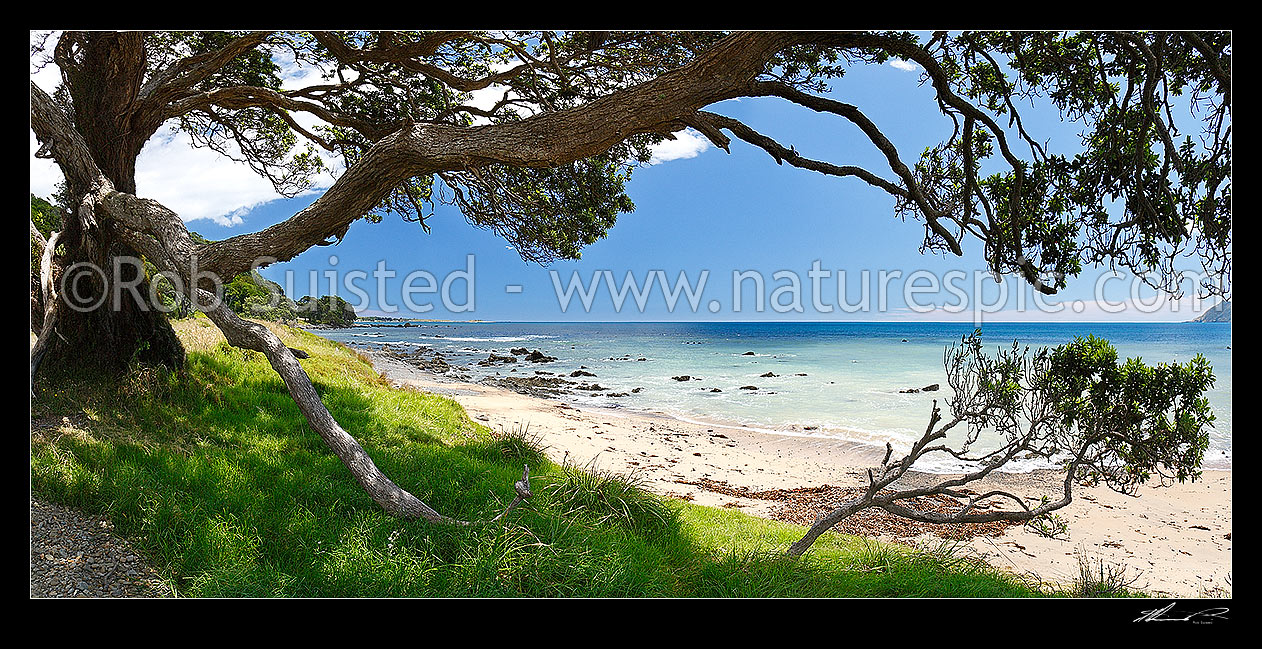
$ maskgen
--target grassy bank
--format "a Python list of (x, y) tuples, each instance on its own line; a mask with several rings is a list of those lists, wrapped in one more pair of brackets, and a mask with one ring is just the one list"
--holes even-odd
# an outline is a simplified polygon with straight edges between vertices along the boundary
[(834, 534), (825, 535), (805, 560), (786, 559), (780, 552), (804, 532), (800, 527), (654, 496), (618, 477), (549, 462), (527, 436), (490, 430), (470, 420), (457, 402), (421, 392), (394, 389), (352, 350), (299, 330), (275, 327), (287, 344), (312, 354), (302, 362), (335, 417), (356, 436), (387, 475), (443, 513), (466, 520), (492, 517), (511, 497), (524, 462), (530, 465), (535, 498), (509, 515), (507, 525), (449, 527), (392, 518), (377, 507), (311, 430), (262, 355), (229, 347), (210, 323), (200, 318), (177, 323), (189, 353), (187, 368), (177, 373), (138, 367), (122, 381), (80, 376), (43, 376), (32, 405), (31, 487), (46, 499), (107, 515), (183, 596), (1026, 596), (1042, 594), (1018, 580), (948, 551), (918, 552)]

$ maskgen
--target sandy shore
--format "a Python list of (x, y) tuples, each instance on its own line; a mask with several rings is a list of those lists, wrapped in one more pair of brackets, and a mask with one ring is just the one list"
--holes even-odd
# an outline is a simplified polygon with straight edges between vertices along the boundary
[[(575, 407), (560, 401), (529, 396), (481, 384), (453, 382), (384, 355), (369, 352), (377, 369), (396, 383), (447, 396), (461, 402), (471, 417), (497, 430), (526, 426), (541, 438), (551, 458), (627, 473), (637, 472), (655, 492), (714, 506), (738, 507), (753, 515), (770, 516), (774, 502), (731, 495), (729, 491), (787, 489), (824, 485), (855, 487), (864, 484), (866, 468), (880, 463), (878, 449), (842, 440), (784, 435), (704, 423), (688, 422), (658, 414)], [(1135, 497), (1121, 495), (1103, 487), (1076, 490), (1074, 502), (1057, 513), (1070, 525), (1067, 540), (1047, 539), (1019, 526), (1009, 527), (1000, 537), (975, 537), (969, 544), (993, 565), (1059, 582), (1069, 581), (1079, 570), (1078, 554), (1127, 566), (1131, 575), (1140, 574), (1135, 586), (1154, 594), (1184, 597), (1223, 596), (1219, 588), (1231, 589), (1231, 471), (1206, 471), (1202, 481), (1168, 487), (1144, 486)], [(993, 475), (989, 480), (998, 487), (1037, 501), (1040, 494), (1055, 495), (1061, 477), (1052, 472)], [(689, 483), (709, 481), (730, 485), (726, 494)]]

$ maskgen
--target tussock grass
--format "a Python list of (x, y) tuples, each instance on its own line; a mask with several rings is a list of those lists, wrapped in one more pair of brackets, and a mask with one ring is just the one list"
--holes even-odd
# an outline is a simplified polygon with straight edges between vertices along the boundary
[(524, 427), (497, 433), (471, 420), (457, 402), (435, 395), (391, 387), (357, 352), (305, 332), (269, 324), (287, 344), (312, 355), (302, 362), (332, 413), (361, 443), (387, 475), (444, 513), (461, 519), (487, 519), (504, 508), (525, 463), (530, 465), (535, 496), (494, 526), (450, 527), (397, 519), (379, 510), (309, 427), (262, 355), (233, 348), (201, 317), (175, 324), (189, 351), (187, 367), (177, 372), (138, 366), (122, 379), (77, 374), (40, 376), (32, 406), (31, 478), (34, 491), (50, 500), (107, 515), (183, 596), (1021, 596), (1041, 594), (1015, 578), (987, 568), (943, 560), (941, 556), (827, 533), (804, 559), (786, 558), (782, 551), (804, 531), (800, 527), (659, 497), (645, 490), (635, 477), (548, 460), (541, 439)]
[(1065, 589), (1068, 596), (1082, 598), (1109, 598), (1143, 596), (1135, 586), (1143, 574), (1133, 571), (1124, 565), (1110, 562), (1101, 557), (1093, 559), (1080, 550), (1077, 556), (1080, 571)]
[(642, 478), (637, 474), (624, 475), (600, 468), (593, 463), (583, 466), (574, 465), (565, 459), (555, 475), (548, 476), (543, 491), (548, 497), (551, 505), (568, 516), (585, 516), (597, 525), (614, 524), (633, 530), (660, 532), (678, 525), (678, 514), (660, 497), (645, 488)]

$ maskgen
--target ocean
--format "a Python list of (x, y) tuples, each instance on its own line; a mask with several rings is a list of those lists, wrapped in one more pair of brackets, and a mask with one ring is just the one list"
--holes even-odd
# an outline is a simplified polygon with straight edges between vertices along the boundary
[[(438, 352), (454, 369), (447, 374), (475, 382), (506, 377), (531, 377), (547, 371), (572, 381), (598, 383), (605, 391), (574, 390), (559, 397), (580, 406), (659, 413), (685, 420), (746, 427), (773, 434), (835, 437), (904, 451), (924, 431), (935, 398), (942, 405), (949, 389), (943, 367), (944, 349), (974, 330), (970, 323), (578, 323), (436, 322), (413, 321), (404, 329), (399, 322), (361, 323), (352, 328), (320, 331), (321, 336), (361, 348)], [(1208, 395), (1215, 417), (1203, 468), (1231, 469), (1231, 323), (987, 323), (982, 328), (982, 341), (991, 352), (1016, 340), (1031, 347), (1054, 346), (1090, 334), (1109, 340), (1123, 358), (1139, 357), (1147, 363), (1185, 362), (1202, 353), (1213, 366), (1216, 383)], [(554, 362), (478, 364), (492, 354), (509, 355), (511, 349), (524, 347), (556, 358)], [(949, 457), (916, 465), (921, 470), (950, 471), (959, 467)], [(1045, 466), (1035, 461), (1009, 466), (1008, 470), (1031, 470)], [(905, 393), (899, 391), (937, 383), (940, 391)], [(999, 444), (984, 437), (975, 451)], [(568, 377), (579, 370), (596, 376)]]

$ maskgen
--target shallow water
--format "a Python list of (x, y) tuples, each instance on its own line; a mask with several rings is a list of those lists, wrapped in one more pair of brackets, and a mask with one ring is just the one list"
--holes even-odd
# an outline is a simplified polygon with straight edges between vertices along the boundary
[[(565, 398), (581, 404), (659, 412), (689, 420), (741, 425), (779, 434), (831, 436), (905, 449), (925, 428), (934, 398), (942, 401), (947, 389), (943, 367), (943, 350), (974, 329), (969, 323), (451, 323), (413, 321), (408, 328), (363, 323), (355, 328), (319, 331), (319, 335), (355, 346), (428, 347), (442, 353), (450, 364), (465, 367), (474, 382), (488, 375), (531, 376), (537, 369), (564, 375), (582, 367), (598, 376), (581, 378), (618, 392), (640, 391), (621, 398), (584, 394)], [(1230, 323), (994, 323), (983, 326), (983, 341), (989, 350), (1017, 341), (1032, 347), (1059, 345), (1089, 333), (1109, 340), (1123, 357), (1141, 357), (1146, 363), (1185, 362), (1200, 353), (1211, 362), (1217, 382), (1207, 397), (1216, 416), (1204, 468), (1231, 468), (1231, 332)], [(558, 358), (554, 363), (516, 363), (491, 367), (476, 366), (491, 353), (507, 354), (512, 347), (526, 347)], [(898, 391), (936, 383), (942, 391), (905, 394)], [(957, 465), (940, 460), (917, 468), (948, 471)], [(978, 451), (999, 442), (983, 438)], [(1030, 464), (1010, 469), (1033, 469), (1043, 465)], [(672, 379), (680, 375), (695, 377), (685, 382)]]

